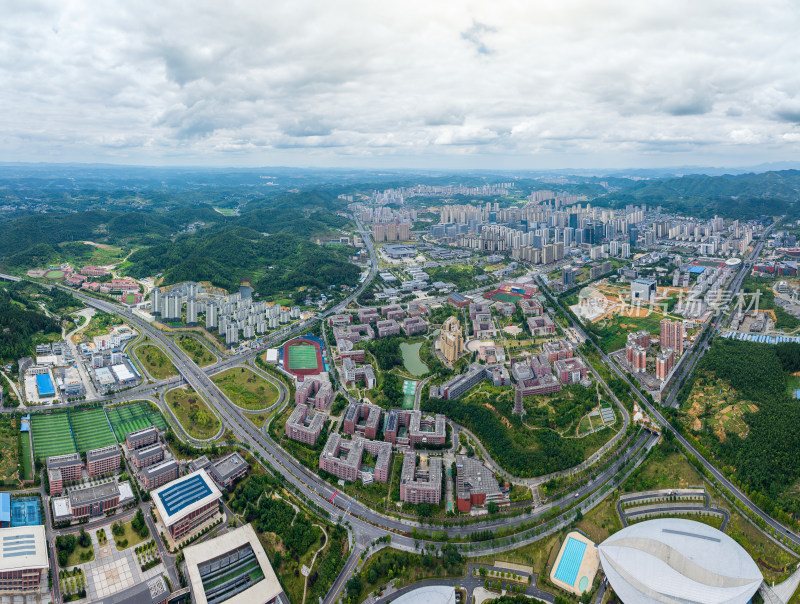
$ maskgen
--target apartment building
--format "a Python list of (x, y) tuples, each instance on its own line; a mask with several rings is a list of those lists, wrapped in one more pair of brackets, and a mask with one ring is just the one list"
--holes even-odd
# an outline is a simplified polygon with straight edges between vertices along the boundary
[(587, 376), (587, 368), (582, 359), (575, 357), (574, 358), (559, 360), (553, 363), (553, 372), (563, 384), (567, 384), (578, 383)]
[(556, 361), (572, 358), (574, 355), (574, 346), (564, 339), (545, 342), (542, 347), (544, 355), (551, 364)]
[(384, 439), (393, 444), (412, 447), (419, 446), (423, 448), (427, 445), (443, 445), (446, 441), (446, 419), (444, 415), (438, 414), (434, 416), (423, 416), (422, 412), (418, 410), (391, 409), (387, 415), (386, 423), (384, 431)]

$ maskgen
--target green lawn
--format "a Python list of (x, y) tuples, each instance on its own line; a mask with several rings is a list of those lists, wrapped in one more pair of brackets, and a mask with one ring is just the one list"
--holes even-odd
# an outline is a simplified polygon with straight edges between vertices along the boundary
[(215, 436), (220, 428), (220, 422), (207, 405), (204, 400), (191, 389), (177, 388), (166, 393), (166, 401), (181, 424), (190, 436), (200, 439), (206, 439)]
[[(106, 534), (113, 536), (117, 550), (121, 551), (137, 545), (146, 539), (142, 537), (132, 528), (131, 520), (122, 525), (125, 530), (124, 534), (120, 536), (113, 535), (110, 531)], [(127, 543), (124, 547), (120, 547), (120, 543), (125, 541), (127, 539)], [(149, 539), (150, 535), (146, 538)]]
[(22, 432), (20, 435), (22, 446), (22, 466), (23, 480), (33, 480), (33, 467), (30, 450), (30, 432)]
[(236, 405), (244, 409), (253, 410), (264, 409), (275, 403), (278, 399), (279, 393), (276, 387), (270, 382), (245, 368), (233, 368), (212, 376), (212, 379), (229, 398)]
[(190, 336), (179, 336), (176, 340), (181, 349), (185, 351), (196, 364), (202, 367), (214, 363), (216, 358), (206, 347), (195, 338)]
[(152, 345), (143, 345), (135, 348), (135, 354), (142, 365), (151, 376), (156, 379), (163, 379), (179, 375), (171, 361), (167, 358), (163, 351)]
[[(95, 554), (91, 543), (88, 548), (84, 548), (77, 544), (72, 553), (68, 556), (66, 568), (94, 560)], [(88, 552), (91, 557), (82, 558), (83, 555)]]

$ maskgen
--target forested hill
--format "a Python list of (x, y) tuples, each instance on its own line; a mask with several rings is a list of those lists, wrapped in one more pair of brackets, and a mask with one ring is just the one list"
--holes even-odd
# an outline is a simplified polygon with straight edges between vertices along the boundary
[(765, 215), (793, 214), (797, 212), (797, 203), (800, 198), (800, 170), (787, 170), (761, 173), (717, 176), (694, 175), (660, 180), (639, 181), (631, 186), (594, 199), (593, 204), (620, 207), (630, 204), (662, 205), (674, 212), (703, 217), (718, 215), (729, 218), (750, 219)]
[(60, 324), (54, 319), (48, 317), (31, 303), (16, 295), (5, 288), (0, 288), (0, 361), (7, 363), (14, 363), (20, 357), (33, 355), (34, 351), (33, 338), (36, 333), (60, 333), (61, 329)]
[(252, 280), (256, 290), (263, 295), (270, 295), (304, 286), (324, 291), (331, 285), (356, 285), (360, 273), (359, 269), (349, 262), (346, 251), (316, 245), (304, 237), (288, 232), (266, 235), (251, 229), (230, 226), (207, 229), (198, 233), (181, 236), (174, 240), (139, 250), (130, 257), (131, 266), (128, 271), (133, 277), (142, 277), (163, 272), (163, 283), (168, 284), (190, 280), (211, 282), (215, 285), (230, 290), (238, 286), (241, 279), (246, 277)]

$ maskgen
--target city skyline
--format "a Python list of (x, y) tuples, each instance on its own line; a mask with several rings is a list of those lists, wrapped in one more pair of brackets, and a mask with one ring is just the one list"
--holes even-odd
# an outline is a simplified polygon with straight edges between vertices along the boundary
[(800, 16), (790, 3), (650, 3), (643, 5), (607, 1), (602, 7), (579, 0), (557, 5), (421, 3), (389, 5), (294, 3), (290, 6), (198, 4), (190, 14), (156, 3), (135, 6), (43, 3), (9, 6), (2, 26), (5, 59), (0, 65), (4, 134), (0, 161), (103, 163), (148, 165), (384, 167), (455, 169), (655, 168), (677, 166), (740, 166), (800, 160), (800, 82), (792, 69), (797, 53), (793, 38)]

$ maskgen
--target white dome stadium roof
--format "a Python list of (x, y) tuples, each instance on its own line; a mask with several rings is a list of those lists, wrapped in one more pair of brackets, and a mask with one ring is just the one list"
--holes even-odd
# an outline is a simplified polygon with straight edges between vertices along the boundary
[(680, 519), (657, 519), (634, 524), (614, 534), (598, 546), (601, 565), (613, 589), (625, 604), (746, 604), (759, 587), (763, 579), (757, 566), (744, 549), (728, 536), (718, 530), (703, 523)]

